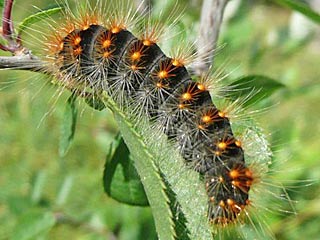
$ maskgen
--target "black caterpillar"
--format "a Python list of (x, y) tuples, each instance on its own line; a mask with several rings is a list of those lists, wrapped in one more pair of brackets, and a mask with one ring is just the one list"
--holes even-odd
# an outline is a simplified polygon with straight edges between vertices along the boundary
[(108, 29), (98, 24), (91, 24), (81, 29), (73, 29), (60, 41), (59, 48), (55, 55), (55, 60), (60, 70), (68, 79), (70, 86), (86, 86), (96, 91), (106, 91), (121, 106), (131, 103), (139, 114), (144, 114), (153, 122), (159, 122), (164, 133), (178, 143), (180, 152), (188, 166), (198, 172), (204, 180), (208, 198), (208, 218), (212, 223), (223, 226), (238, 220), (242, 212), (250, 203), (248, 194), (254, 180), (253, 173), (245, 163), (244, 154), (240, 141), (235, 138), (231, 128), (229, 118), (213, 104), (208, 90), (205, 84), (192, 80), (183, 63), (178, 59), (167, 57), (152, 39), (139, 39), (120, 25), (116, 25)]

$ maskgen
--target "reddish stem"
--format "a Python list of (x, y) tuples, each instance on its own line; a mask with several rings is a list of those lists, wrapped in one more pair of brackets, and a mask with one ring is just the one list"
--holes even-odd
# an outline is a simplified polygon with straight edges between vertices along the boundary
[(12, 7), (13, 5), (13, 0), (5, 0), (5, 3), (3, 12), (2, 27), (2, 35), (7, 39), (12, 39), (13, 27), (13, 26), (11, 18)]

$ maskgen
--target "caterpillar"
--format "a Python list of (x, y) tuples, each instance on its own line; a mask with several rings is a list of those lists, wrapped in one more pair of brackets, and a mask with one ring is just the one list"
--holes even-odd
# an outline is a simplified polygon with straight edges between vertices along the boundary
[(193, 169), (204, 176), (209, 202), (208, 217), (210, 221), (216, 224), (226, 225), (237, 220), (238, 216), (249, 203), (248, 193), (254, 180), (253, 174), (246, 164), (241, 142), (234, 137), (228, 118), (212, 103), (208, 88), (205, 84), (193, 81), (180, 59), (167, 57), (161, 50), (152, 37), (147, 35), (143, 38), (137, 38), (130, 31), (126, 30), (125, 24), (113, 21), (105, 26), (101, 26), (90, 15), (85, 23), (78, 26), (72, 26), (65, 37), (57, 39), (57, 43), (51, 44), (59, 49), (53, 57), (59, 73), (63, 75), (62, 79), (70, 85), (81, 86), (87, 86), (96, 92), (105, 91), (122, 107), (129, 103), (138, 106), (137, 111), (148, 117), (151, 121), (158, 122), (163, 131), (168, 137), (178, 142), (179, 150), (185, 161)]
[[(205, 76), (198, 80), (193, 78), (187, 65), (188, 56), (179, 55), (170, 57), (163, 52), (159, 46), (159, 29), (151, 27), (139, 35), (133, 33), (130, 25), (139, 25), (135, 19), (139, 19), (136, 12), (129, 12), (124, 16), (126, 8), (120, 4), (104, 3), (98, 1), (92, 4), (85, 2), (85, 10), (79, 9), (75, 12), (68, 8), (64, 13), (64, 18), (51, 29), (53, 33), (45, 35), (44, 47), (45, 51), (42, 59), (45, 63), (44, 71), (55, 77), (56, 83), (76, 95), (94, 97), (94, 102), (107, 96), (114, 102), (122, 112), (126, 112), (135, 119), (137, 125), (146, 120), (154, 127), (147, 129), (165, 134), (168, 142), (176, 147), (186, 167), (197, 174), (203, 184), (203, 188), (206, 193), (206, 217), (209, 224), (215, 228), (223, 229), (241, 223), (243, 218), (250, 214), (248, 209), (252, 206), (250, 196), (255, 183), (259, 183), (265, 169), (259, 170), (247, 158), (259, 158), (259, 156), (249, 156), (244, 146), (246, 141), (235, 135), (234, 129), (236, 124), (232, 124), (227, 112), (217, 106), (212, 100), (210, 89), (216, 87), (211, 85), (210, 76)], [(259, 148), (268, 148), (267, 144), (263, 141), (257, 144)], [(255, 144), (249, 139), (250, 144)], [(249, 129), (246, 133), (251, 134)]]

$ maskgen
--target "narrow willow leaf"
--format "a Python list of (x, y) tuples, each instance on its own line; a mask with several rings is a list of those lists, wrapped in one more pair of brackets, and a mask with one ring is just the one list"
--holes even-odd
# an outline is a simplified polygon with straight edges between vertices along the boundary
[(63, 182), (60, 188), (56, 198), (56, 204), (60, 206), (61, 206), (67, 202), (67, 199), (70, 194), (71, 190), (72, 187), (74, 183), (74, 179), (72, 175), (67, 175), (63, 181)]
[(115, 150), (108, 154), (106, 161), (103, 179), (104, 188), (107, 194), (114, 199), (120, 202), (132, 205), (147, 206), (149, 205), (144, 189), (139, 176), (130, 157), (130, 153), (124, 141), (121, 137), (117, 137), (113, 147)]
[(32, 182), (32, 186), (31, 199), (33, 203), (36, 203), (40, 201), (45, 184), (46, 178), (47, 176), (46, 171), (42, 170), (40, 171), (38, 171), (35, 175)]
[(113, 111), (123, 138), (130, 152), (130, 154), (145, 190), (150, 206), (152, 210), (159, 239), (176, 239), (184, 234), (188, 234), (191, 239), (212, 239), (212, 233), (206, 216), (207, 208), (207, 197), (204, 184), (199, 178), (199, 174), (187, 168), (177, 148), (170, 142), (165, 134), (158, 131), (156, 127), (146, 119), (140, 119), (137, 123), (135, 115), (130, 113), (130, 109), (120, 109), (105, 93), (102, 99), (105, 105)]
[(61, 11), (63, 9), (60, 7), (56, 7), (54, 8), (53, 8), (41, 11), (29, 16), (22, 21), (19, 25), (17, 31), (18, 31), (18, 35), (20, 35), (33, 24), (45, 19)]
[(235, 89), (235, 91), (231, 91), (227, 94), (230, 98), (235, 100), (241, 98), (247, 100), (243, 104), (244, 107), (260, 101), (272, 95), (275, 91), (285, 87), (285, 85), (277, 81), (265, 76), (257, 75), (251, 75), (249, 76), (245, 76), (238, 79), (229, 85), (230, 89)]
[(76, 95), (71, 95), (68, 100), (67, 103), (65, 111), (61, 129), (61, 134), (59, 148), (59, 153), (60, 157), (64, 157), (68, 151), (71, 143), (73, 139), (75, 133), (77, 117), (76, 99)]
[(169, 201), (168, 197), (165, 192), (165, 186), (160, 175), (157, 167), (154, 162), (152, 154), (146, 149), (141, 137), (138, 133), (134, 131), (131, 124), (125, 120), (124, 116), (121, 115), (117, 112), (115, 112), (115, 116), (122, 134), (126, 143), (135, 162), (136, 169), (140, 176), (150, 204), (155, 221), (155, 223), (159, 239), (175, 239), (174, 224), (172, 218), (172, 213), (170, 209)]
[(283, 6), (291, 8), (293, 10), (297, 11), (301, 13), (307, 17), (311, 20), (319, 24), (320, 24), (320, 15), (305, 4), (300, 1), (294, 0), (272, 0), (275, 2)]
[(93, 94), (89, 93), (85, 98), (85, 102), (92, 108), (96, 110), (100, 111), (106, 108), (105, 107), (105, 106), (101, 99), (97, 96)]
[(190, 234), (186, 224), (186, 219), (184, 213), (179, 209), (181, 209), (181, 205), (179, 203), (176, 198), (176, 194), (172, 191), (172, 187), (170, 185), (166, 180), (164, 175), (162, 173), (163, 180), (166, 185), (166, 192), (169, 198), (170, 202), (170, 207), (173, 214), (174, 219), (175, 223), (175, 231), (177, 236), (176, 239), (190, 240), (189, 234)]
[(45, 237), (47, 233), (55, 224), (56, 220), (53, 213), (40, 211), (29, 211), (25, 213), (18, 219), (18, 223), (16, 225), (11, 238), (13, 240), (29, 240), (36, 239), (41, 237)]

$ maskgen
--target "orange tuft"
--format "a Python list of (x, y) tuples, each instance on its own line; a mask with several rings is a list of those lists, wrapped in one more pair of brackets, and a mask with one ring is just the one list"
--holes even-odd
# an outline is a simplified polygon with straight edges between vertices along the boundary
[(178, 103), (178, 108), (180, 109), (184, 109), (185, 107), (185, 105), (180, 103), (179, 105)]
[(183, 93), (181, 98), (186, 101), (192, 100), (193, 97), (191, 93), (187, 92), (185, 93)]
[(73, 41), (73, 43), (75, 46), (79, 45), (81, 41), (81, 37), (80, 36), (76, 36)]
[(107, 48), (111, 46), (112, 42), (111, 39), (105, 39), (102, 44), (103, 49), (104, 48)]
[(208, 123), (212, 121), (212, 118), (208, 115), (203, 115), (205, 116), (202, 116), (201, 120), (203, 121), (201, 122)]
[(214, 151), (215, 155), (219, 156), (223, 153), (220, 151), (215, 151), (215, 153)]
[(61, 51), (62, 51), (64, 47), (64, 43), (62, 40), (58, 45), (58, 50)]
[(135, 71), (139, 69), (138, 68), (137, 65), (131, 65), (130, 69), (131, 67), (131, 70)]
[(182, 67), (184, 64), (182, 60), (178, 59), (172, 59), (172, 65), (176, 67)]
[(219, 111), (218, 114), (220, 117), (225, 118), (226, 117), (226, 113), (222, 111)]
[(141, 56), (141, 52), (139, 51), (134, 52), (131, 56), (131, 59), (134, 61), (136, 61), (140, 60)]
[(221, 150), (226, 150), (228, 146), (226, 142), (219, 142), (217, 145), (217, 147)]
[(168, 78), (169, 75), (167, 71), (166, 70), (162, 70), (157, 73), (159, 74), (157, 74), (160, 79)]
[(82, 52), (82, 48), (80, 46), (78, 47), (77, 48), (73, 50), (75, 56), (79, 56)]
[(236, 169), (234, 169), (229, 172), (229, 176), (233, 179), (238, 178), (240, 175), (239, 171)]
[(198, 129), (203, 130), (205, 130), (205, 127), (202, 125), (198, 125)]
[(234, 200), (231, 199), (227, 199), (227, 204), (232, 207), (235, 205), (235, 204)]
[(218, 180), (221, 184), (222, 183), (224, 182), (224, 178), (221, 176), (219, 176)]
[(223, 208), (225, 208), (225, 204), (223, 200), (222, 199), (219, 203), (219, 206)]
[(111, 27), (111, 32), (114, 34), (118, 33), (124, 29), (124, 28), (119, 25), (116, 25)]
[(150, 46), (154, 44), (154, 42), (148, 39), (144, 39), (143, 41), (143, 45), (146, 46)]
[(241, 147), (242, 146), (242, 142), (240, 140), (236, 140), (235, 143), (235, 144), (237, 147)]
[(112, 52), (110, 51), (105, 51), (103, 54), (104, 59), (105, 58), (109, 58), (111, 56)]
[(233, 180), (231, 183), (232, 185), (236, 187), (240, 187), (240, 185), (239, 181)]
[(201, 83), (199, 83), (198, 82), (197, 87), (200, 91), (205, 91), (207, 89), (205, 85)]
[(163, 88), (165, 86), (161, 83), (163, 82), (157, 82), (156, 85), (157, 88)]

